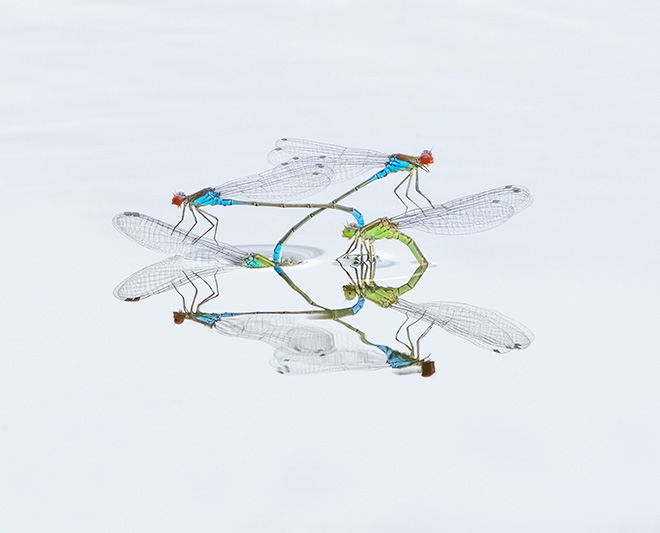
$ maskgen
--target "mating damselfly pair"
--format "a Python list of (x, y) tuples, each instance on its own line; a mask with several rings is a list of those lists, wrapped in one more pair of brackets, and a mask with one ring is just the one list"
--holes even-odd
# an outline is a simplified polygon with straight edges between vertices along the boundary
[[(443, 302), (413, 303), (400, 297), (414, 288), (429, 264), (417, 243), (403, 232), (413, 228), (438, 235), (459, 235), (481, 232), (500, 225), (529, 206), (534, 201), (529, 191), (520, 185), (506, 185), (441, 203), (434, 203), (420, 190), (419, 170), (427, 172), (434, 159), (431, 151), (425, 150), (418, 156), (384, 153), (296, 139), (280, 139), (266, 158), (274, 167), (259, 174), (236, 179), (187, 195), (181, 192), (175, 194), (171, 202), (184, 209), (180, 220), (173, 225), (137, 212), (125, 212), (114, 216), (113, 223), (120, 232), (143, 246), (168, 255), (166, 259), (135, 272), (115, 289), (115, 296), (122, 300), (134, 302), (187, 285), (211, 276), (216, 279), (215, 299), (218, 295), (217, 275), (234, 269), (272, 270), (303, 298), (314, 309), (302, 311), (206, 313), (192, 307), (174, 314), (177, 321), (192, 320), (238, 336), (262, 340), (276, 348), (279, 372), (301, 373), (363, 367), (417, 368), (424, 375), (432, 375), (433, 361), (419, 356), (419, 343), (434, 326), (438, 326), (481, 347), (500, 353), (527, 348), (534, 337), (525, 327), (497, 312), (461, 303)], [(338, 260), (356, 252), (351, 268), (367, 269), (353, 277), (339, 261), (352, 282), (343, 286), (344, 299), (356, 301), (341, 309), (333, 309), (319, 305), (297, 287), (283, 269), (305, 261), (309, 256), (300, 253), (298, 247), (288, 246), (289, 256), (283, 257), (283, 247), (297, 230), (325, 210), (337, 210), (350, 213), (356, 220), (337, 232), (352, 242)], [(206, 209), (213, 205), (292, 208), (307, 209), (308, 213), (279, 239), (274, 248), (232, 245), (217, 240), (225, 226)], [(405, 174), (393, 190), (406, 210), (397, 216), (383, 216), (366, 223), (360, 210), (340, 203), (369, 184), (397, 172)], [(386, 287), (375, 282), (375, 242), (382, 239), (398, 240), (408, 247), (420, 265), (408, 282), (398, 287)], [(360, 312), (366, 303), (405, 314), (405, 321), (397, 330), (395, 340), (405, 347), (404, 351), (392, 349), (388, 345), (370, 342), (362, 331), (343, 321)], [(328, 334), (317, 328), (292, 324), (293, 317), (329, 318), (359, 335), (362, 345), (333, 345)], [(367, 171), (374, 173), (335, 199), (316, 203), (294, 203), (332, 185), (358, 176)], [(427, 325), (414, 343), (410, 328), (419, 322)], [(194, 233), (200, 217), (208, 223), (201, 233)], [(192, 217), (192, 225), (186, 229), (182, 226), (188, 212)], [(414, 192), (425, 202), (419, 205), (410, 194)], [(405, 323), (406, 341), (400, 335)]]
[[(298, 139), (283, 138), (277, 141), (275, 149), (268, 154), (267, 159), (274, 167), (259, 174), (242, 177), (214, 187), (207, 187), (189, 195), (178, 191), (172, 198), (173, 204), (184, 208), (178, 227), (183, 221), (188, 210), (194, 219), (190, 232), (198, 223), (197, 214), (211, 224), (201, 236), (213, 231), (213, 237), (216, 241), (220, 220), (203, 208), (215, 205), (314, 209), (291, 228), (278, 241), (273, 250), (273, 262), (280, 263), (283, 246), (298, 229), (325, 210), (334, 209), (350, 213), (355, 219), (357, 227), (363, 227), (365, 223), (362, 215), (357, 209), (339, 204), (346, 198), (369, 184), (396, 172), (405, 172), (405, 176), (394, 189), (395, 194), (407, 206), (397, 190), (406, 182), (405, 198), (417, 205), (409, 194), (414, 179), (415, 190), (432, 206), (431, 202), (421, 191), (419, 185), (419, 169), (428, 172), (428, 166), (434, 162), (431, 150), (425, 150), (417, 157), (399, 153), (389, 154), (368, 150)], [(374, 174), (338, 197), (323, 203), (290, 203), (317, 194), (332, 184), (348, 180), (366, 172), (377, 170)]]
[[(370, 264), (368, 270), (362, 264), (360, 268), (353, 267), (354, 275), (346, 271), (351, 281), (342, 288), (348, 300), (359, 299), (356, 304), (336, 309), (327, 308), (317, 303), (278, 267), (274, 268), (281, 278), (310, 305), (312, 309), (277, 311), (232, 311), (210, 312), (200, 309), (219, 298), (218, 272), (213, 277), (214, 285), (198, 273), (185, 274), (186, 283), (193, 287), (194, 295), (189, 306), (183, 293), (174, 285), (174, 289), (182, 299), (182, 307), (173, 313), (174, 323), (178, 325), (188, 322), (197, 323), (225, 336), (266, 343), (275, 349), (270, 363), (278, 373), (292, 375), (342, 371), (390, 369), (396, 374), (419, 374), (427, 378), (435, 373), (435, 365), (430, 353), (423, 355), (420, 344), (434, 326), (479, 347), (499, 354), (527, 348), (533, 340), (533, 335), (525, 326), (496, 311), (463, 303), (442, 301), (415, 303), (402, 299), (403, 295), (411, 292), (428, 269), (428, 265), (420, 265), (407, 282), (397, 287), (382, 286), (375, 282), (375, 264)], [(366, 300), (383, 309), (391, 310), (404, 315), (403, 321), (395, 320), (393, 337), (398, 347), (391, 347), (389, 342), (375, 342), (362, 330), (346, 321), (362, 310)], [(419, 323), (425, 329), (416, 335), (411, 330)], [(200, 301), (196, 304), (200, 289), (204, 291)], [(384, 332), (380, 329), (378, 335), (382, 337)], [(244, 351), (236, 350), (235, 355)]]

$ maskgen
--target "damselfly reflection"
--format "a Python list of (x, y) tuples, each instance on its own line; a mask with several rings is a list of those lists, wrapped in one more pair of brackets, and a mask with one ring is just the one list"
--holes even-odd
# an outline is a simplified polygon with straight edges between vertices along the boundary
[[(292, 375), (353, 370), (376, 370), (389, 367), (397, 374), (419, 373), (425, 378), (435, 373), (434, 361), (419, 357), (420, 341), (430, 331), (431, 326), (414, 342), (411, 337), (410, 328), (406, 328), (407, 342), (399, 338), (401, 327), (394, 338), (408, 350), (396, 350), (386, 345), (370, 342), (362, 331), (343, 321), (343, 317), (352, 316), (361, 309), (361, 305), (338, 309), (329, 309), (319, 306), (287, 277), (287, 282), (309, 302), (322, 309), (299, 311), (269, 311), (208, 313), (200, 310), (201, 306), (218, 297), (217, 277), (213, 288), (204, 278), (198, 278), (212, 293), (195, 306), (198, 290), (193, 278), (189, 280), (195, 291), (190, 308), (186, 305), (185, 296), (176, 288), (182, 299), (182, 310), (174, 312), (174, 322), (179, 325), (188, 320), (210, 327), (222, 335), (264, 342), (275, 348), (274, 358), (270, 363), (279, 373)], [(359, 336), (361, 344), (343, 334), (339, 334), (328, 329), (302, 322), (306, 317), (332, 321), (343, 326)]]
[[(416, 372), (426, 376), (433, 375), (435, 365), (429, 355), (422, 358), (420, 344), (435, 325), (480, 347), (499, 353), (526, 348), (533, 340), (533, 334), (522, 325), (495, 311), (457, 302), (432, 302), (417, 304), (401, 299), (402, 295), (414, 289), (427, 269), (426, 265), (420, 265), (407, 282), (397, 287), (380, 286), (374, 281), (375, 271), (374, 262), (355, 269), (355, 277), (346, 271), (352, 283), (343, 286), (345, 296), (349, 301), (358, 298), (358, 303), (351, 307), (329, 309), (316, 303), (280, 269), (275, 269), (286, 283), (316, 309), (300, 311), (265, 311), (209, 313), (201, 311), (200, 307), (217, 298), (219, 293), (216, 277), (214, 287), (200, 277), (188, 279), (195, 292), (189, 309), (182, 293), (183, 309), (174, 313), (175, 323), (180, 324), (187, 320), (196, 322), (212, 328), (224, 335), (262, 341), (275, 348), (273, 366), (281, 373), (300, 374), (343, 370), (372, 369), (389, 367), (400, 373)], [(393, 337), (404, 349), (394, 349), (386, 344), (371, 342), (364, 332), (343, 320), (361, 311), (365, 299), (385, 309), (394, 309), (405, 316)], [(305, 318), (331, 320), (356, 334), (360, 340), (359, 344), (353, 339), (346, 339), (325, 328), (301, 322)], [(192, 279), (199, 279), (211, 293), (197, 305), (198, 289)], [(419, 334), (413, 334), (413, 327), (423, 323), (427, 327)]]
[(429, 265), (420, 265), (407, 282), (399, 287), (386, 287), (379, 285), (374, 281), (375, 273), (375, 262), (353, 268), (354, 276), (343, 267), (351, 282), (343, 287), (345, 297), (348, 301), (359, 297), (372, 302), (381, 307), (395, 310), (405, 315), (409, 319), (426, 322), (434, 326), (438, 326), (452, 334), (465, 339), (480, 347), (499, 353), (505, 353), (515, 349), (526, 349), (534, 339), (532, 332), (521, 324), (495, 311), (463, 303), (438, 301), (418, 304), (404, 300), (400, 297), (415, 287)]
[(375, 260), (374, 241), (382, 239), (395, 239), (406, 245), (421, 265), (428, 263), (414, 240), (400, 231), (407, 229), (418, 229), (425, 232), (440, 235), (458, 235), (482, 232), (502, 224), (514, 215), (527, 208), (534, 201), (531, 194), (524, 186), (508, 185), (480, 193), (456, 199), (431, 208), (411, 210), (394, 217), (377, 219), (361, 227), (354, 224), (347, 225), (343, 231), (343, 236), (353, 240), (343, 257), (347, 256), (359, 247), (361, 252), (365, 251), (368, 260)]
[(280, 349), (275, 351), (275, 357), (270, 363), (280, 374), (298, 375), (347, 370), (378, 370), (384, 368), (389, 368), (397, 375), (419, 374), (423, 377), (431, 377), (435, 372), (435, 362), (430, 359), (430, 354), (426, 357), (420, 357), (420, 342), (430, 327), (415, 340), (403, 341), (398, 338), (394, 339), (403, 345), (405, 349), (397, 350), (386, 345), (373, 343), (367, 339), (365, 333), (341, 320), (334, 320), (356, 333), (359, 337), (362, 344), (357, 343), (345, 335), (334, 334), (334, 345), (332, 350), (313, 356), (297, 350), (287, 351)]

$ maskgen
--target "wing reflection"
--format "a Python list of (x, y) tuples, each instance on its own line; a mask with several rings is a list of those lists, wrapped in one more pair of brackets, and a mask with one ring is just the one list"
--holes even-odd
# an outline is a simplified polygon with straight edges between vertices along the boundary
[[(307, 302), (319, 308), (315, 310), (268, 312), (238, 312), (209, 313), (201, 311), (201, 306), (218, 297), (217, 277), (214, 288), (205, 279), (199, 278), (211, 291), (210, 295), (195, 306), (199, 291), (192, 278), (188, 280), (195, 290), (191, 307), (187, 308), (184, 295), (177, 289), (183, 301), (183, 310), (173, 313), (175, 324), (181, 324), (187, 320), (209, 327), (223, 335), (264, 342), (275, 348), (274, 358), (270, 363), (278, 373), (294, 375), (351, 370), (374, 370), (390, 368), (397, 374), (421, 373), (425, 378), (435, 372), (434, 362), (418, 356), (419, 343), (430, 327), (413, 343), (399, 340), (408, 351), (396, 350), (387, 346), (370, 342), (362, 331), (342, 320), (357, 313), (362, 308), (362, 304), (340, 309), (328, 309), (315, 303), (284, 274), (280, 272), (291, 286), (304, 297)], [(328, 329), (302, 322), (307, 318), (330, 320), (345, 327), (359, 337), (361, 344), (343, 334), (338, 334)]]
[[(201, 306), (218, 297), (217, 276), (214, 287), (200, 277), (196, 277), (210, 290), (210, 295), (195, 306), (199, 291), (192, 278), (187, 279), (196, 291), (189, 311), (182, 293), (183, 309), (174, 313), (174, 322), (180, 324), (187, 320), (212, 328), (222, 335), (260, 341), (274, 347), (274, 358), (270, 364), (281, 374), (307, 374), (348, 370), (373, 370), (388, 368), (399, 374), (420, 373), (426, 378), (435, 372), (435, 363), (428, 357), (421, 357), (421, 342), (433, 328), (437, 326), (482, 348), (499, 353), (523, 349), (531, 344), (534, 336), (526, 327), (496, 311), (458, 302), (430, 302), (418, 304), (402, 299), (401, 295), (413, 290), (429, 267), (420, 265), (407, 282), (398, 287), (384, 287), (375, 282), (375, 266), (371, 263), (360, 268), (354, 267), (354, 274), (346, 272), (352, 282), (342, 287), (347, 300), (359, 299), (354, 306), (338, 309), (329, 309), (316, 303), (280, 269), (275, 269), (291, 288), (301, 295), (306, 302), (316, 308), (302, 311), (209, 313), (201, 310)], [(394, 336), (401, 349), (370, 341), (364, 332), (344, 320), (358, 313), (362, 309), (365, 299), (383, 308), (397, 311), (405, 316)], [(344, 327), (354, 335), (339, 334), (321, 326), (304, 323), (309, 318), (331, 321)], [(421, 333), (414, 334), (419, 325), (426, 327)]]
[(404, 300), (400, 296), (413, 289), (429, 266), (420, 265), (407, 283), (397, 287), (383, 287), (374, 282), (375, 272), (375, 263), (353, 266), (354, 276), (343, 267), (351, 282), (343, 287), (345, 297), (350, 300), (358, 296), (374, 303), (380, 307), (393, 309), (405, 315), (407, 320), (412, 319), (428, 323), (432, 326), (439, 326), (449, 333), (463, 338), (482, 348), (488, 349), (498, 353), (505, 353), (515, 349), (523, 349), (528, 347), (534, 339), (532, 332), (521, 324), (496, 311), (458, 302), (430, 302), (418, 304)]
[(195, 276), (203, 277), (220, 274), (240, 268), (240, 266), (228, 265), (221, 262), (193, 260), (178, 256), (174, 256), (148, 266), (134, 273), (119, 284), (113, 291), (114, 296), (121, 300), (132, 302), (143, 300), (151, 296), (165, 292), (189, 283), (190, 279)]

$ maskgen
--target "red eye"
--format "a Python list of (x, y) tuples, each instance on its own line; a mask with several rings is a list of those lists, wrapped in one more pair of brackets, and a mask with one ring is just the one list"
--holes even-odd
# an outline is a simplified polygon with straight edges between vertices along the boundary
[(185, 314), (182, 312), (178, 311), (173, 313), (174, 321), (175, 324), (182, 324), (185, 320)]
[(178, 206), (181, 206), (185, 197), (186, 196), (182, 194), (184, 193), (177, 193), (173, 196), (171, 204)]
[(430, 150), (424, 150), (420, 156), (420, 161), (422, 164), (427, 165), (431, 164), (435, 161), (434, 160), (432, 153)]

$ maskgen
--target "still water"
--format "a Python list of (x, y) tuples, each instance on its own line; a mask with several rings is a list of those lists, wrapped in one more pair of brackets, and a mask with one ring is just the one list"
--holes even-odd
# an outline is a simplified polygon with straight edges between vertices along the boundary
[[(1, 9), (0, 160), (4, 196), (0, 217), (3, 233), (0, 386), (0, 530), (16, 532), (160, 531), (307, 532), (658, 531), (657, 473), (660, 469), (657, 336), (659, 123), (656, 6), (648, 3), (406, 2), (404, 27), (401, 7), (370, 1), (345, 5), (291, 2), (48, 2), (9, 2)], [(267, 156), (284, 135), (419, 157), (430, 149), (435, 160), (418, 184), (434, 205), (513, 183), (530, 189), (535, 202), (501, 226), (473, 235), (439, 235), (411, 227), (402, 231), (415, 243), (385, 238), (373, 241), (377, 262), (353, 261), (369, 244), (336, 261), (350, 247), (343, 228), (360, 221), (352, 211), (328, 210), (300, 228), (284, 246), (282, 267), (248, 268), (242, 264), (255, 253), (271, 260), (276, 243), (308, 210), (240, 206), (207, 208), (219, 221), (217, 240), (227, 244), (219, 261), (213, 244), (200, 256), (145, 248), (123, 237), (111, 224), (117, 213), (142, 213), (175, 227), (182, 212), (170, 203), (181, 190), (189, 194), (271, 168)], [(368, 224), (385, 217), (413, 225), (392, 190), (402, 179), (394, 173), (347, 198)], [(320, 202), (337, 198), (358, 181), (346, 180), (301, 201)], [(378, 223), (367, 230), (385, 234), (390, 228)], [(427, 208), (412, 184), (409, 194)]]

